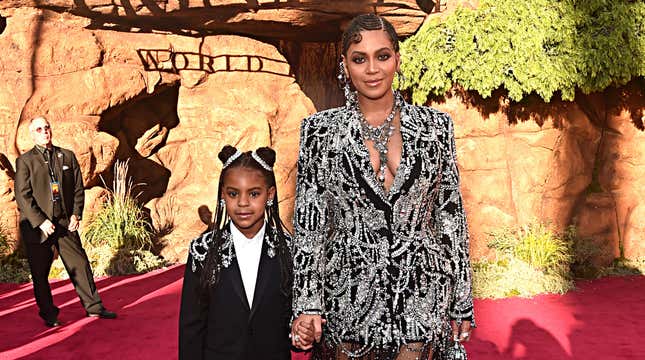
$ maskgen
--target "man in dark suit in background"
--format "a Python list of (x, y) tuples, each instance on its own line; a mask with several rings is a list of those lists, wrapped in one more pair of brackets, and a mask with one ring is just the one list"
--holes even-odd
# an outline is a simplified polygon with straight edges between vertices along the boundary
[(100, 298), (94, 282), (91, 267), (77, 231), (81, 219), (84, 203), (84, 187), (79, 165), (73, 152), (53, 145), (51, 125), (44, 117), (37, 117), (30, 121), (29, 132), (36, 146), (16, 159), (15, 196), (20, 212), (20, 230), (32, 276), (35, 296), (40, 316), (44, 319), (47, 326), (52, 327), (61, 325), (58, 319), (59, 309), (54, 305), (48, 276), (54, 257), (54, 248), (58, 251), (69, 276), (86, 311), (86, 315), (109, 319), (116, 319), (116, 314), (105, 309)]

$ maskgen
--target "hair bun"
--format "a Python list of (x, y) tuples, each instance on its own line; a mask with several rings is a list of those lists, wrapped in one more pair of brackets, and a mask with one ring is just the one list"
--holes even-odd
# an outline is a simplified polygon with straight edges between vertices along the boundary
[(218, 155), (218, 157), (222, 163), (226, 163), (230, 157), (234, 155), (237, 151), (238, 150), (234, 147), (230, 145), (225, 145), (221, 150)]
[(261, 147), (256, 150), (256, 152), (260, 157), (263, 161), (264, 161), (271, 167), (273, 167), (275, 163), (276, 159), (276, 152), (272, 149), (268, 147)]

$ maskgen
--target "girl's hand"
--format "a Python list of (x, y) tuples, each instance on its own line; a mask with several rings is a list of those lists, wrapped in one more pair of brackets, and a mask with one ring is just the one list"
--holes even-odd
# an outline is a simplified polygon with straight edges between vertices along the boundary
[(292, 345), (297, 348), (303, 350), (308, 350), (313, 348), (313, 341), (320, 342), (322, 334), (322, 326), (326, 321), (319, 315), (310, 315), (302, 314), (292, 322), (292, 326), (291, 337)]
[(450, 323), (452, 330), (453, 336), (453, 340), (459, 342), (466, 341), (470, 340), (471, 330), (471, 321), (467, 320), (464, 320), (458, 325), (456, 320), (451, 320)]

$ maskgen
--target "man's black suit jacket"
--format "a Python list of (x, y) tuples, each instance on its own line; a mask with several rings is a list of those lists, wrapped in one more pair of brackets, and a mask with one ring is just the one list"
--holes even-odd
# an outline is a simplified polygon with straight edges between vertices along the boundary
[[(15, 196), (20, 212), (20, 227), (22, 231), (23, 240), (33, 243), (38, 243), (46, 240), (39, 227), (46, 219), (53, 220), (53, 207), (49, 169), (43, 154), (38, 148), (34, 147), (16, 159)], [(80, 167), (73, 152), (69, 150), (54, 146), (52, 157), (53, 161), (52, 168), (59, 183), (64, 218), (60, 221), (66, 225), (68, 217), (75, 214), (81, 220), (84, 203), (84, 187)]]
[(222, 268), (218, 284), (211, 290), (209, 302), (205, 308), (201, 303), (197, 291), (199, 284), (199, 271), (196, 273), (191, 270), (192, 258), (187, 261), (183, 286), (179, 325), (179, 360), (290, 360), (290, 346), (288, 321), (291, 313), (291, 308), (280, 288), (281, 273), (278, 256), (271, 258), (267, 255), (266, 243), (264, 243), (261, 256), (252, 307), (248, 305), (238, 264), (235, 259), (227, 268)]

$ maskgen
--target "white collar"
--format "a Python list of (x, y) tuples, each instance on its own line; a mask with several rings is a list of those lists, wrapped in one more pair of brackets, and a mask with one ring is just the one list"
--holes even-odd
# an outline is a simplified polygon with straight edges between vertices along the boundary
[(264, 237), (266, 226), (266, 222), (264, 222), (261, 228), (252, 238), (248, 238), (243, 234), (240, 231), (231, 220), (230, 225), (230, 231), (234, 242), (236, 246), (240, 246), (240, 245), (245, 247), (252, 244), (257, 244), (258, 242), (261, 244)]

